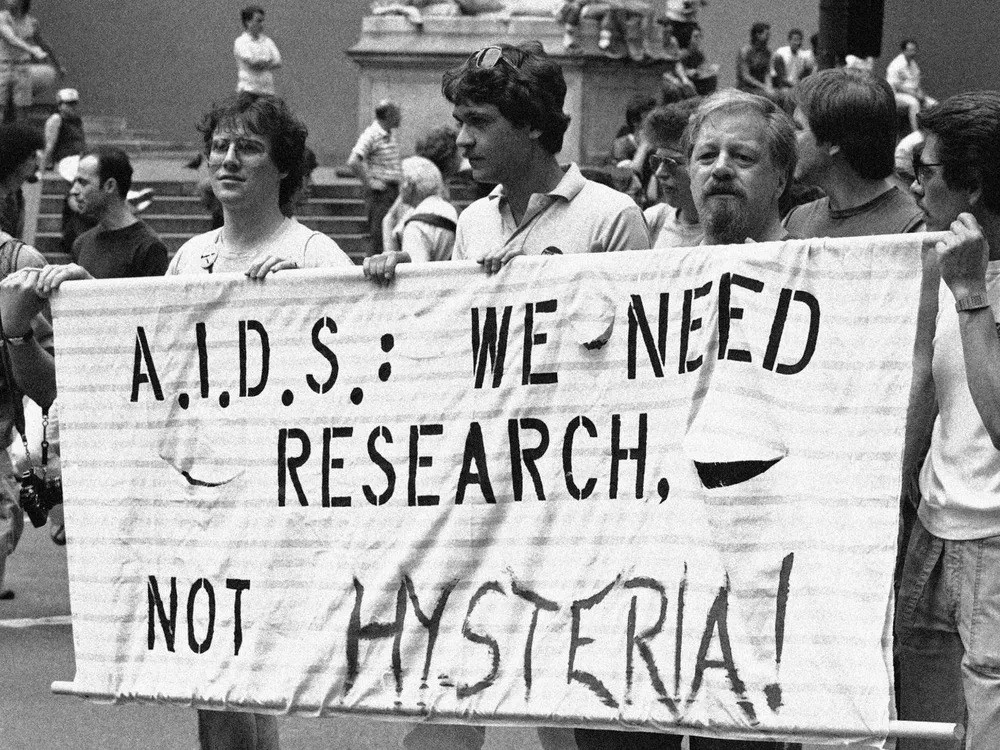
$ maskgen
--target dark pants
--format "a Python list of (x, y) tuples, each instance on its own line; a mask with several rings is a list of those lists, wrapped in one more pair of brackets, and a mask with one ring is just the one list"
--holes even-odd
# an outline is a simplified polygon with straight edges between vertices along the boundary
[[(583, 729), (577, 728), (574, 733), (579, 750), (680, 750), (682, 737), (678, 735), (663, 734), (648, 732), (635, 732)], [(690, 741), (690, 750), (780, 750), (787, 745), (781, 743), (741, 740), (727, 740), (691, 736)]]
[(398, 185), (393, 183), (387, 183), (386, 188), (381, 190), (371, 190), (368, 194), (368, 217), (370, 240), (370, 246), (369, 255), (376, 255), (383, 252), (382, 221), (397, 198), (399, 193)]

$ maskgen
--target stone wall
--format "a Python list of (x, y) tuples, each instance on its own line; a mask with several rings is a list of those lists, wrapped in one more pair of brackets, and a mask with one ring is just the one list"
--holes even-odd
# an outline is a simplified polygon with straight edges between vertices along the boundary
[[(85, 113), (123, 116), (133, 128), (158, 131), (164, 138), (192, 141), (198, 115), (213, 101), (229, 94), (236, 83), (231, 43), (240, 30), (238, 15), (243, 0), (184, 4), (171, 0), (89, 0), (85, 2), (35, 0), (31, 11), (41, 20), (43, 34), (60, 54), (71, 73), (65, 83), (81, 88)], [(343, 52), (359, 41), (368, 0), (298, 0), (294, 2), (264, 3), (268, 11), (267, 28), (286, 58), (286, 67), (279, 72), (279, 86), (310, 127), (314, 144), (326, 164), (344, 161), (367, 114), (358, 113), (358, 69)], [(901, 36), (914, 36), (921, 41), (921, 62), (928, 90), (939, 96), (972, 89), (995, 88), (1000, 51), (993, 42), (989, 0), (969, 0), (953, 5), (930, 0), (886, 0), (884, 53), (878, 68), (883, 71)], [(735, 51), (746, 41), (749, 25), (758, 19), (771, 22), (773, 47), (783, 42), (789, 28), (797, 25), (811, 35), (817, 28), (818, 0), (712, 0), (701, 12), (706, 51), (721, 67), (721, 85), (732, 84)]]

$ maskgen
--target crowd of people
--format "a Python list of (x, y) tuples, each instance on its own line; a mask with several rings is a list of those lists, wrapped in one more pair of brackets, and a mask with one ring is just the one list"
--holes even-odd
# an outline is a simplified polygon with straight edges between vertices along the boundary
[[(938, 103), (922, 91), (913, 40), (905, 40), (886, 80), (849, 68), (818, 70), (799, 30), (790, 32), (787, 46), (770, 53), (768, 24), (754, 24), (750, 44), (739, 53), (738, 86), (703, 97), (671, 85), (659, 99), (636, 100), (613, 147), (612, 170), (625, 170), (628, 185), (616, 190), (613, 173), (558, 161), (568, 123), (564, 72), (537, 42), (486, 47), (443, 74), (442, 93), (451, 104), (456, 125), (425, 133), (412, 157), (402, 159), (396, 135), (403, 113), (392, 101), (381, 102), (347, 162), (365, 186), (372, 243), (363, 274), (377, 284), (393, 284), (399, 263), (474, 260), (490, 275), (520, 255), (588, 253), (939, 231), (943, 237), (925, 259), (901, 490), (901, 559), (896, 619), (897, 673), (900, 718), (965, 723), (969, 750), (992, 748), (1000, 735), (1000, 674), (997, 670), (1000, 626), (1000, 338), (1000, 92), (963, 93)], [(336, 242), (293, 218), (312, 169), (306, 128), (275, 93), (273, 70), (282, 64), (276, 45), (262, 33), (264, 11), (253, 5), (241, 13), (245, 32), (233, 47), (239, 64), (238, 95), (207, 113), (200, 127), (211, 195), (218, 204), (219, 226), (186, 242), (174, 256), (128, 204), (133, 169), (125, 152), (111, 147), (86, 148), (75, 135), (77, 91), (64, 90), (44, 136), (21, 124), (0, 126), (0, 203), (45, 164), (77, 156), (69, 199), (91, 225), (72, 240), (73, 264), (53, 265), (8, 232), (0, 233), (1, 392), (27, 396), (46, 409), (56, 397), (53, 341), (45, 310), (49, 296), (68, 280), (238, 271), (257, 281), (288, 268), (347, 267), (352, 263)], [(277, 723), (269, 716), (221, 711), (198, 711), (201, 747), (277, 748)], [(538, 731), (544, 748), (680, 748), (681, 736), (584, 729)], [(0, 465), (0, 600), (14, 596), (2, 586), (5, 565), (24, 526), (10, 466)], [(405, 747), (482, 747), (484, 727), (415, 725), (406, 737)], [(462, 172), (485, 190), (460, 214), (449, 200), (448, 182)], [(779, 743), (690, 738), (691, 750), (779, 747)], [(0, 435), (10, 443), (16, 397), (0, 400)], [(918, 133), (898, 152), (899, 107)], [(28, 0), (19, 0), (0, 15), (0, 36), (7, 39), (5, 13), (27, 12)], [(898, 743), (901, 750), (932, 746), (909, 738)]]

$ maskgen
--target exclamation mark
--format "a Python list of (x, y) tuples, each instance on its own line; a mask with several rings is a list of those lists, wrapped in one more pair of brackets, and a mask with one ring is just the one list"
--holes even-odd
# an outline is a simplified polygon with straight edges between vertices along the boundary
[(204, 322), (197, 322), (196, 327), (197, 346), (199, 361), (200, 389), (200, 394), (202, 398), (207, 398), (209, 394), (208, 365), (208, 359), (206, 327)]
[[(789, 553), (782, 561), (777, 592), (775, 620), (775, 645), (776, 677), (779, 673), (782, 655), (785, 630), (785, 623), (790, 586), (790, 577), (794, 559), (794, 553)], [(772, 711), (776, 711), (783, 705), (781, 687), (779, 683), (775, 682), (764, 687), (767, 703)]]

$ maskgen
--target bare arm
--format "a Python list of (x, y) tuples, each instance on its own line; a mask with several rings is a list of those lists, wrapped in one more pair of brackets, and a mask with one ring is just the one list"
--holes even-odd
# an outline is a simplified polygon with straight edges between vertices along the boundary
[(6, 23), (0, 22), (0, 36), (8, 43), (28, 53), (33, 57), (40, 60), (45, 59), (46, 53), (43, 49), (24, 40), (17, 36), (12, 27)]
[(370, 177), (365, 163), (362, 157), (356, 152), (352, 152), (348, 159), (347, 164), (366, 188), (370, 190), (380, 190), (386, 186), (381, 181)]
[(59, 76), (65, 76), (67, 72), (58, 59), (53, 49), (41, 35), (37, 30), (32, 38), (37, 46), (45, 52)]
[[(959, 325), (968, 385), (973, 402), (994, 446), (1000, 449), (1000, 339), (997, 334), (996, 321), (990, 306), (959, 312)], [(985, 272), (988, 259), (988, 250), (979, 224), (970, 213), (962, 213), (952, 224), (948, 235), (935, 248), (942, 278), (957, 301), (973, 295), (986, 294)]]
[(44, 128), (44, 136), (45, 144), (42, 162), (43, 169), (53, 166), (52, 159), (61, 127), (62, 121), (61, 115), (56, 113), (47, 118)]

